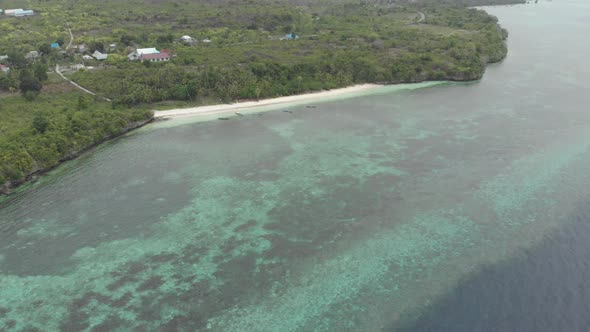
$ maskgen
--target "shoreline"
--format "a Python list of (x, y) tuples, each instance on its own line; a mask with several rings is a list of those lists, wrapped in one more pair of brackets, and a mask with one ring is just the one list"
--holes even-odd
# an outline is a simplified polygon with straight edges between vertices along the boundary
[(81, 155), (90, 151), (108, 141), (111, 141), (120, 138), (126, 134), (152, 123), (156, 119), (153, 117), (151, 118), (131, 123), (120, 132), (114, 135), (107, 136), (100, 140), (78, 151), (59, 160), (56, 164), (46, 168), (38, 169), (33, 172), (26, 174), (24, 178), (13, 181), (8, 181), (5, 183), (0, 183), (0, 206), (3, 202), (3, 198), (8, 197), (17, 189), (26, 184), (34, 183), (37, 180), (61, 165), (66, 162), (77, 158)]
[(0, 204), (16, 190), (26, 184), (34, 183), (38, 179), (65, 162), (74, 159), (107, 141), (117, 139), (130, 132), (137, 131), (149, 124), (155, 125), (159, 122), (163, 124), (170, 120), (189, 119), (200, 121), (208, 121), (216, 119), (234, 117), (271, 110), (275, 110), (280, 106), (288, 107), (344, 98), (350, 98), (363, 95), (367, 93), (375, 93), (381, 91), (388, 92), (399, 89), (415, 89), (428, 86), (446, 83), (450, 81), (425, 81), (427, 82), (380, 84), (359, 84), (342, 88), (271, 98), (258, 101), (243, 101), (230, 104), (220, 104), (183, 108), (178, 108), (158, 111), (154, 110), (152, 118), (132, 124), (116, 135), (106, 137), (98, 142), (86, 147), (75, 153), (60, 160), (56, 164), (46, 168), (35, 170), (19, 180), (0, 183)]
[(380, 84), (360, 84), (352, 86), (316, 92), (311, 92), (295, 95), (271, 98), (258, 101), (246, 101), (229, 104), (221, 104), (183, 108), (179, 108), (167, 110), (153, 111), (155, 120), (177, 119), (181, 118), (201, 116), (226, 115), (232, 113), (257, 109), (265, 107), (279, 106), (279, 105), (295, 103), (308, 103), (317, 101), (321, 101), (326, 98), (343, 96), (351, 94), (370, 91), (387, 86)]

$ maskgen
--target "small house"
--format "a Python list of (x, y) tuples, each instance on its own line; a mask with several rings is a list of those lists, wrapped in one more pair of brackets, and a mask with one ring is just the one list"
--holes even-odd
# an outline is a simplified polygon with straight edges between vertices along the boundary
[(159, 53), (147, 54), (143, 54), (139, 56), (139, 60), (141, 61), (160, 62), (165, 61), (169, 61), (170, 59), (170, 53), (172, 53), (168, 50), (161, 50), (163, 51)]
[(26, 59), (30, 60), (35, 59), (39, 57), (39, 52), (37, 51), (31, 51), (29, 52), (25, 55), (25, 56)]
[(8, 59), (8, 55), (0, 55), (0, 61), (3, 60), (4, 60)]
[(51, 43), (51, 45), (50, 45), (52, 49), (57, 49), (61, 46), (57, 43)]
[(33, 10), (21, 10), (14, 12), (14, 16), (19, 17), (27, 16), (31, 16), (35, 14)]
[(141, 49), (137, 49), (136, 52), (139, 55), (156, 54), (161, 53), (155, 48), (143, 48)]
[[(155, 48), (140, 48), (142, 49), (137, 49), (133, 52), (128, 55), (128, 59), (131, 61), (138, 60), (148, 60), (152, 61), (152, 57), (154, 59), (162, 59), (166, 57), (162, 57), (156, 56), (162, 52), (159, 51)], [(150, 57), (144, 58), (142, 58), (142, 57), (150, 55)], [(166, 61), (168, 60), (163, 60)]]
[(0, 64), (0, 71), (5, 72), (3, 73), (8, 73), (10, 71), (10, 67), (6, 65)]
[(84, 55), (82, 56), (83, 60), (87, 61), (89, 60), (93, 60), (93, 57), (89, 55)]
[(201, 41), (204, 43), (211, 43), (211, 40), (207, 38), (206, 38)]
[(185, 35), (180, 38), (182, 43), (192, 46), (196, 44), (198, 42), (195, 39), (190, 36), (186, 35)]
[(92, 56), (96, 59), (99, 60), (106, 60), (108, 58), (108, 54), (104, 54), (100, 52), (97, 50), (96, 49)]
[(15, 16), (15, 13), (20, 11), (24, 11), (23, 10), (22, 8), (18, 9), (6, 9), (4, 13), (5, 13), (5, 15), (11, 16)]

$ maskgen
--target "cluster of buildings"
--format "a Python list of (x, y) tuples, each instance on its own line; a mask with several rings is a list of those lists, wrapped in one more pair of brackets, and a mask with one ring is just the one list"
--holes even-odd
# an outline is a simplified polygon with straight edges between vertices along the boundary
[[(170, 60), (173, 56), (171, 50), (167, 49), (158, 50), (157, 48), (153, 47), (149, 48), (138, 48), (127, 56), (130, 61), (134, 61), (165, 62)], [(83, 61), (99, 60), (97, 61), (107, 60), (109, 55), (107, 53), (103, 53), (97, 50), (90, 55), (86, 44), (80, 44), (72, 47), (77, 53), (81, 53)], [(28, 60), (34, 60), (40, 57), (41, 55), (39, 51), (31, 51), (25, 54), (25, 58)], [(181, 41), (189, 44), (196, 43), (197, 40), (189, 36), (181, 36)], [(3, 11), (7, 15), (12, 15), (17, 16), (20, 9)], [(0, 64), (0, 71), (7, 72), (11, 70), (6, 64)], [(60, 45), (56, 42), (50, 44), (51, 49), (59, 49)], [(117, 48), (117, 44), (109, 44), (108, 49), (112, 51)], [(9, 57), (6, 55), (0, 55), (0, 61), (5, 60)], [(199, 42), (210, 43), (210, 39), (206, 38)], [(86, 67), (83, 65), (78, 65), (81, 67)], [(79, 68), (71, 68), (75, 70)], [(66, 51), (62, 51), (64, 54)]]
[(4, 10), (0, 9), (0, 14), (3, 14), (7, 16), (21, 17), (26, 16), (32, 16), (36, 13), (32, 10), (27, 10), (20, 8), (18, 9), (8, 9)]
[[(139, 48), (134, 51), (127, 56), (130, 61), (143, 61), (158, 62), (169, 61), (172, 56), (172, 52), (170, 50), (166, 49), (159, 50), (153, 47), (151, 48)], [(100, 61), (108, 59), (108, 55), (97, 50), (90, 54), (85, 54), (82, 56), (83, 60), (98, 60)], [(86, 53), (87, 47), (84, 43), (73, 47), (80, 53)], [(117, 46), (116, 44), (110, 44), (108, 49), (115, 50)]]
[[(98, 60), (100, 61), (109, 59), (108, 58), (109, 54), (100, 52), (101, 51), (96, 50), (91, 54), (87, 54), (88, 48), (86, 44), (82, 44), (78, 45), (74, 45), (72, 48), (76, 51), (75, 52), (83, 54), (82, 56), (83, 60), (87, 61), (88, 60)], [(110, 44), (108, 48), (106, 49), (111, 50), (111, 51), (115, 49), (117, 45), (115, 44)]]
[[(76, 52), (80, 53), (84, 53), (88, 50), (88, 46), (87, 45), (83, 43), (84, 44), (74, 45), (72, 47)], [(104, 50), (110, 51), (114, 51), (117, 49), (117, 45), (116, 43), (112, 43), (107, 46), (109, 47)]]
[(108, 58), (108, 54), (102, 53), (100, 51), (96, 50), (95, 51), (92, 55), (87, 55), (87, 54), (82, 56), (83, 60), (91, 60), (95, 59), (100, 61), (105, 60)]

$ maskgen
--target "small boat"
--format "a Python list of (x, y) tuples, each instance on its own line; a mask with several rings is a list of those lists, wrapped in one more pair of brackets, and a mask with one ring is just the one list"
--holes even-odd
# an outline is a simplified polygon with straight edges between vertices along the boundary
[(310, 105), (306, 106), (306, 108), (315, 108), (318, 106), (313, 105)]
[(243, 116), (243, 114), (239, 112), (235, 112), (235, 114), (239, 116)]
[(282, 110), (282, 112), (290, 113), (294, 113), (290, 110)]
[(228, 120), (231, 118), (227, 117), (222, 117), (218, 118), (218, 120)]

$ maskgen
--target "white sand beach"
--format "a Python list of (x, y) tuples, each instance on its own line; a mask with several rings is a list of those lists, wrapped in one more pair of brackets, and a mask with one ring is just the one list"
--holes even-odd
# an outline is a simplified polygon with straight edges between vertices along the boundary
[(381, 87), (383, 85), (371, 84), (364, 84), (343, 88), (304, 94), (253, 101), (239, 102), (231, 104), (224, 104), (186, 108), (175, 109), (159, 111), (154, 112), (155, 118), (176, 118), (200, 116), (209, 116), (231, 114), (236, 112), (253, 111), (258, 108), (276, 106), (283, 104), (294, 104), (309, 103), (349, 94), (364, 92)]

